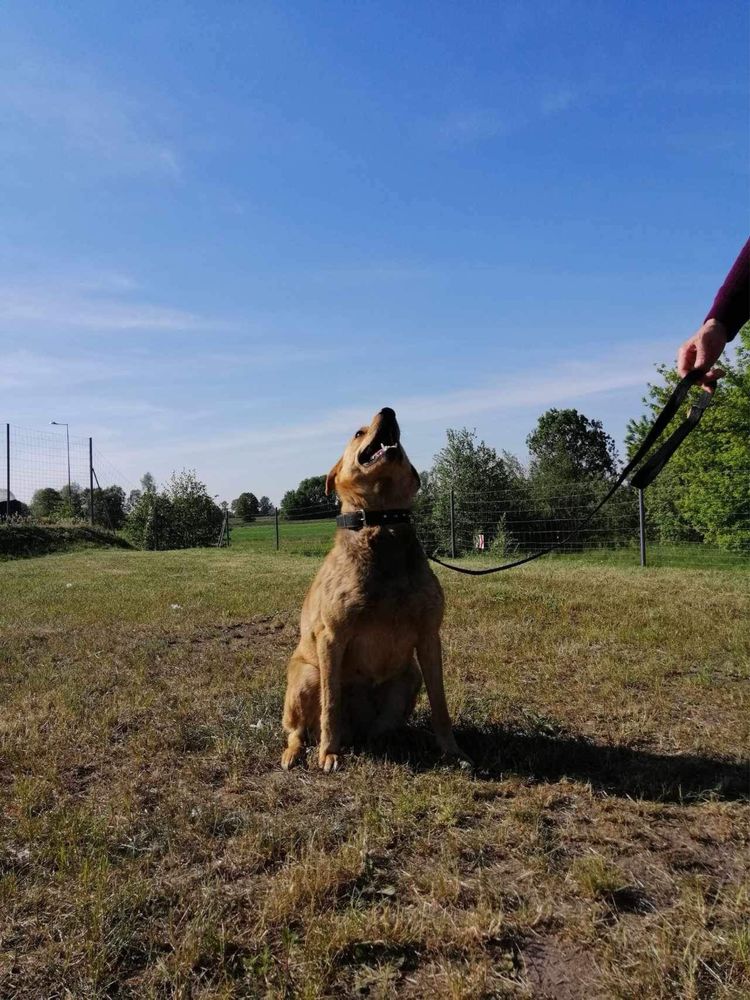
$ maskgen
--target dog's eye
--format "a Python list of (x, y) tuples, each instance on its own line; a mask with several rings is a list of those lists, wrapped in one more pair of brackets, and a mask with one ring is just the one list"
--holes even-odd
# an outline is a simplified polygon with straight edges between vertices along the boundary
[(365, 435), (365, 431), (361, 429), (357, 430), (354, 436), (355, 438), (359, 438)]

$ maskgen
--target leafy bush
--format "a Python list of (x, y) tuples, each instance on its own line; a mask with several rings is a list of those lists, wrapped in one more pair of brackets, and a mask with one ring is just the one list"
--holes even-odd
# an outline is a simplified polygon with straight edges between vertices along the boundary
[(127, 516), (124, 530), (128, 537), (139, 547), (158, 550), (184, 548), (213, 545), (217, 540), (223, 516), (222, 511), (208, 494), (205, 485), (199, 481), (193, 470), (184, 470), (180, 473), (174, 473), (165, 488), (159, 492), (152, 490), (146, 491), (136, 501)]

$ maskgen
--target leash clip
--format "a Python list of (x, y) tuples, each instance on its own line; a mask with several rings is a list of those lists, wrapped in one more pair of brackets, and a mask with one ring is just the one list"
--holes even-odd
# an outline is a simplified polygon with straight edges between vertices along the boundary
[(713, 393), (707, 391), (703, 391), (700, 398), (691, 405), (688, 415), (690, 417), (702, 415), (702, 414), (713, 401)]

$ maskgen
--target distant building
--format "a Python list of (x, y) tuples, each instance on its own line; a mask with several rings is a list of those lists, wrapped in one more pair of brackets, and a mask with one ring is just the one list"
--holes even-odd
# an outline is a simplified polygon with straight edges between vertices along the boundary
[(28, 507), (17, 499), (12, 492), (8, 493), (7, 489), (0, 489), (0, 520), (4, 520), (8, 513), (8, 497), (10, 500), (10, 516), (29, 516), (29, 511)]

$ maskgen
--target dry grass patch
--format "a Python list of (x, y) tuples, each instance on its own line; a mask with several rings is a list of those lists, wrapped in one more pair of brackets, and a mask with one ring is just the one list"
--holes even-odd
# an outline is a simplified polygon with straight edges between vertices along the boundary
[[(478, 764), (474, 774), (450, 766), (435, 753), (423, 707), (409, 731), (374, 754), (349, 755), (342, 773), (325, 778), (313, 767), (284, 775), (278, 768), (285, 659), (295, 644), (298, 607), (316, 560), (210, 551), (177, 553), (85, 552), (5, 565), (0, 661), (0, 995), (26, 1000), (53, 995), (94, 998), (367, 997), (680, 997), (738, 999), (750, 991), (747, 872), (750, 868), (748, 737), (750, 670), (750, 590), (744, 573), (540, 566), (482, 583), (448, 578), (447, 685), (461, 740)], [(706, 619), (713, 618), (710, 645), (704, 639)]]

